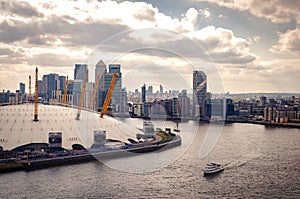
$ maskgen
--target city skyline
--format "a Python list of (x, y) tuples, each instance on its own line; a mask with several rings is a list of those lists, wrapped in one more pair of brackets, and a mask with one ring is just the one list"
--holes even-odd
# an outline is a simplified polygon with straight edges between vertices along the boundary
[[(185, 90), (188, 94), (192, 95), (193, 93), (193, 87), (189, 90), (185, 88), (179, 89), (181, 88), (177, 88), (171, 89), (169, 87), (165, 87), (161, 84), (158, 84), (144, 83), (142, 84), (136, 88), (129, 90), (128, 91), (128, 92), (133, 93), (137, 90), (141, 93), (142, 88), (145, 84), (147, 87), (146, 91), (148, 92), (148, 89), (151, 89), (152, 93), (169, 93), (174, 91), (178, 91), (178, 93)], [(42, 84), (44, 77), (48, 78), (48, 76), (57, 76), (59, 82), (60, 86), (58, 90), (61, 90), (63, 94), (66, 80), (66, 77), (68, 76), (69, 80), (69, 84), (73, 84), (74, 83), (74, 79), (72, 77), (71, 79), (69, 75), (63, 75), (58, 73), (51, 72), (47, 74), (43, 74), (39, 73), (38, 77), (39, 85), (39, 89), (42, 85)], [(229, 91), (222, 93), (212, 93), (208, 90), (209, 93), (219, 95), (225, 94), (226, 95), (239, 96), (256, 95), (267, 96), (271, 96), (274, 94), (290, 94), (288, 95), (300, 94), (300, 92), (249, 92), (245, 91), (245, 92), (230, 93)], [(16, 81), (15, 83), (17, 86), (15, 90), (10, 88), (6, 88), (1, 90), (5, 92), (8, 91), (12, 93), (14, 93), (17, 91), (24, 94), (29, 94), (29, 80), (27, 77), (27, 82), (21, 82), (23, 81), (18, 82)], [(31, 93), (34, 94), (34, 81), (33, 83), (31, 79)], [(74, 64), (75, 67), (71, 73), (75, 71), (76, 65), (86, 65), (84, 64)], [(88, 83), (95, 83), (95, 80), (90, 80), (89, 78)], [(99, 84), (98, 89), (102, 90), (101, 84)], [(103, 70), (100, 74), (109, 72), (105, 70), (105, 72)], [(124, 85), (123, 88), (127, 89), (126, 85)], [(100, 61), (108, 68), (103, 62), (101, 59)], [(121, 64), (111, 64), (114, 65), (120, 65), (121, 67)], [(31, 78), (35, 76), (32, 73)], [(191, 80), (193, 84), (193, 77)], [(192, 75), (194, 71), (191, 71)], [(75, 77), (75, 82), (76, 82), (76, 78)], [(41, 92), (38, 93), (41, 94)], [(62, 80), (59, 79), (64, 79)], [(207, 86), (208, 88), (208, 83)]]
[[(39, 66), (40, 74), (57, 73), (72, 78), (74, 63), (84, 63), (95, 66), (101, 58), (106, 64), (121, 63), (124, 80), (123, 84), (130, 90), (141, 87), (144, 83), (157, 86), (161, 84), (172, 89), (178, 79), (182, 80), (179, 84), (192, 89), (192, 70), (203, 70), (208, 76), (208, 91), (215, 93), (223, 92), (238, 93), (252, 92), (271, 93), (281, 92), (290, 93), (300, 93), (299, 80), (300, 69), (299, 64), (299, 26), (300, 16), (298, 11), (299, 3), (291, 1), (258, 2), (254, 0), (242, 3), (237, 1), (203, 0), (180, 0), (175, 4), (168, 0), (163, 2), (152, 0), (147, 0), (143, 2), (127, 1), (41, 1), (3, 2), (1, 7), (0, 64), (0, 89), (18, 90), (19, 82), (28, 83), (28, 75), (33, 75), (35, 66)], [(134, 77), (136, 81), (128, 81)]]

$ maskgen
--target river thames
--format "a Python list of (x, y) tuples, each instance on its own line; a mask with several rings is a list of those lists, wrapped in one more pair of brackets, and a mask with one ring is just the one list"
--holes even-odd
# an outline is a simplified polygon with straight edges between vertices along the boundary
[[(221, 133), (208, 142), (215, 143), (207, 155), (200, 157), (199, 152), (203, 146), (209, 130), (209, 124), (199, 124), (193, 120), (180, 123), (181, 134), (183, 141), (182, 146), (149, 154), (104, 162), (94, 162), (57, 167), (27, 172), (23, 171), (1, 174), (0, 179), (1, 187), (0, 198), (183, 198), (187, 197), (192, 198), (300, 198), (300, 129), (280, 128), (251, 124), (233, 124), (217, 125)], [(209, 178), (203, 177), (203, 169), (208, 162), (216, 162), (224, 165), (225, 171)], [(142, 121), (138, 119), (126, 119), (125, 121), (131, 125), (140, 126)], [(163, 122), (165, 127), (173, 128), (175, 124), (171, 122)], [(161, 122), (153, 122), (157, 125), (161, 125)]]

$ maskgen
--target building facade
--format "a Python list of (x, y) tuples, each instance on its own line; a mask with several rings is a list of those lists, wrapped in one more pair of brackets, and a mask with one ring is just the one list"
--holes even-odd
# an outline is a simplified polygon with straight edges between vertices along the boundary
[(104, 85), (104, 89), (105, 93), (107, 93), (114, 73), (117, 73), (117, 78), (116, 82), (112, 96), (111, 102), (112, 108), (113, 113), (119, 113), (120, 111), (121, 96), (122, 80), (121, 65), (119, 64), (110, 64), (109, 67), (109, 72), (105, 74)]
[(95, 83), (99, 80), (98, 84), (97, 93), (95, 101), (95, 109), (100, 111), (102, 108), (105, 98), (105, 76), (107, 72), (107, 67), (103, 61), (101, 60), (96, 64), (95, 73)]
[[(88, 68), (87, 64), (75, 64), (74, 75), (74, 80), (84, 80), (86, 71)], [(88, 79), (87, 81), (89, 81)]]
[(190, 111), (191, 107), (190, 103), (190, 99), (187, 95), (187, 90), (183, 90), (180, 94), (179, 92), (178, 99), (181, 112), (181, 116), (184, 117), (189, 117), (190, 115)]
[(19, 86), (19, 90), (20, 94), (25, 94), (25, 84), (21, 82), (20, 82)]
[(193, 71), (193, 116), (199, 117), (205, 117), (206, 115), (205, 111), (206, 109), (206, 102), (207, 84), (207, 78), (206, 74), (202, 71)]

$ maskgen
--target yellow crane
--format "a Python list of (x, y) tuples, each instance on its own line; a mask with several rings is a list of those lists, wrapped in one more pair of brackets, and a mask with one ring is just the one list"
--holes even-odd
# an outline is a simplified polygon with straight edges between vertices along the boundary
[(83, 102), (85, 93), (86, 86), (88, 78), (88, 68), (86, 71), (84, 80), (82, 89), (79, 103), (78, 108), (77, 114), (75, 119), (78, 120), (80, 119), (80, 116)]
[(103, 117), (103, 115), (107, 113), (109, 104), (110, 104), (110, 101), (113, 93), (117, 78), (118, 74), (116, 73), (114, 73), (109, 87), (108, 90), (105, 100), (104, 104), (102, 108), (101, 115), (100, 115), (102, 119)]
[(67, 76), (65, 85), (64, 90), (63, 100), (62, 104), (65, 106), (67, 106), (67, 102), (66, 98), (67, 96), (68, 82), (68, 76)]

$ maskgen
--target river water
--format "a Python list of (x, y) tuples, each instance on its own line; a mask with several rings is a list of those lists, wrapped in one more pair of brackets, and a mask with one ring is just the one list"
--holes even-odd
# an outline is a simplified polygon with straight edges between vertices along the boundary
[[(278, 128), (268, 128), (262, 125), (246, 124), (233, 124), (217, 125), (217, 131), (221, 132), (208, 140), (209, 129), (213, 127), (208, 124), (199, 124), (193, 121), (188, 121), (180, 124), (181, 134), (183, 141), (182, 146), (149, 154), (103, 162), (93, 162), (81, 164), (64, 166), (28, 172), (23, 171), (1, 174), (0, 179), (1, 188), (0, 198), (182, 198), (186, 197), (193, 198), (300, 198), (300, 129)], [(217, 162), (225, 166), (225, 171), (212, 177), (203, 177), (203, 168), (207, 162)], [(171, 122), (163, 122), (155, 121), (155, 125), (174, 128), (175, 124)], [(135, 119), (126, 119), (127, 124), (140, 126), (143, 120)], [(200, 151), (207, 143), (211, 146), (203, 156)]]

